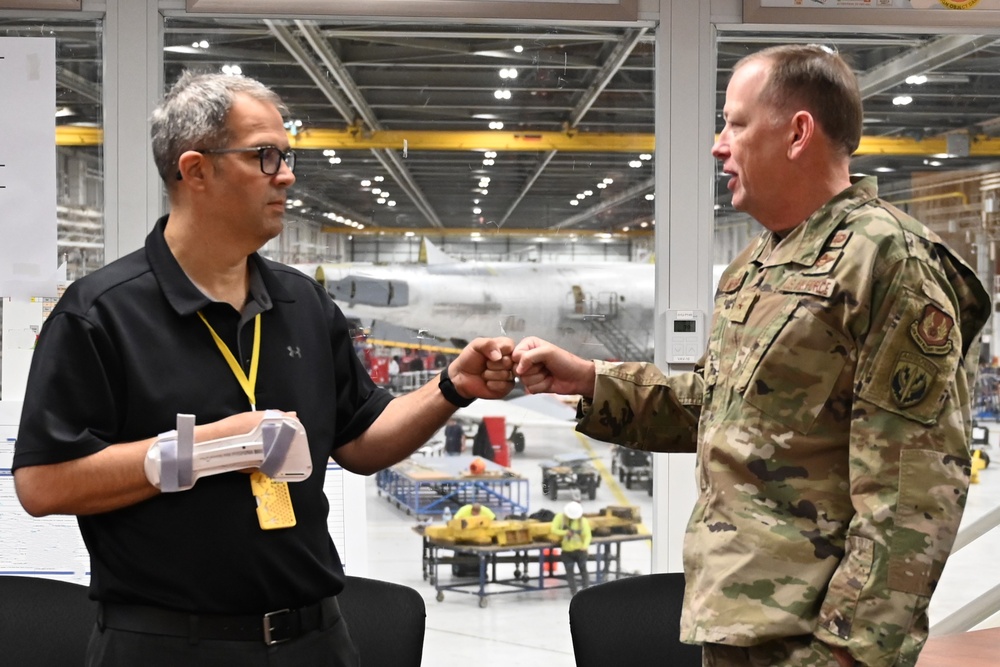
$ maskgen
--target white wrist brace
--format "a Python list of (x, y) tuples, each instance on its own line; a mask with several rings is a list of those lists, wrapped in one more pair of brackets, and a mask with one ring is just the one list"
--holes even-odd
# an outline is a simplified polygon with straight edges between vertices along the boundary
[(275, 410), (268, 410), (259, 424), (249, 433), (194, 443), (194, 415), (177, 414), (177, 429), (161, 434), (148, 449), (144, 462), (145, 474), (150, 483), (164, 492), (182, 491), (192, 488), (199, 477), (256, 468), (273, 479), (280, 481), (302, 481), (311, 475), (312, 465), (305, 429), (299, 420)]

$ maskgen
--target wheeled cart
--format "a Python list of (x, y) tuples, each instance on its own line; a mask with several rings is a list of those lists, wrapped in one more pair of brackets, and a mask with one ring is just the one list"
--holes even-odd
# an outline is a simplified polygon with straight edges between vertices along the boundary
[[(501, 594), (545, 590), (567, 587), (564, 575), (556, 573), (559, 562), (558, 542), (538, 542), (526, 545), (491, 546), (460, 545), (452, 543), (440, 543), (423, 536), (423, 575), (436, 589), (438, 602), (445, 600), (445, 590), (478, 596), (481, 609), (487, 606), (489, 596)], [(612, 535), (593, 538), (588, 561), (596, 564), (591, 572), (594, 583), (629, 575), (621, 570), (621, 544), (625, 542), (651, 540), (651, 534), (643, 529), (640, 533), (632, 535)], [(478, 574), (474, 580), (442, 579), (440, 566), (468, 565), (478, 565)], [(510, 566), (514, 568), (504, 575), (500, 567)]]
[(474, 475), (469, 472), (469, 466), (475, 456), (449, 456), (407, 460), (377, 473), (376, 480), (379, 494), (408, 514), (418, 518), (441, 516), (447, 507), (453, 512), (465, 504), (480, 503), (489, 507), (499, 516), (527, 514), (529, 498), (528, 480), (510, 469), (485, 460), (486, 468), (482, 474)]

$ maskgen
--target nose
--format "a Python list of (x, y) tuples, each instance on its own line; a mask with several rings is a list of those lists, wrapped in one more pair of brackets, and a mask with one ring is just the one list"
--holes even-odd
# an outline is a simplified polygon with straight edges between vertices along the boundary
[(276, 184), (282, 187), (288, 187), (295, 183), (296, 179), (295, 175), (286, 162), (282, 160), (277, 173), (273, 177)]
[(729, 146), (725, 131), (719, 134), (711, 149), (711, 154), (718, 160), (724, 161), (729, 155)]

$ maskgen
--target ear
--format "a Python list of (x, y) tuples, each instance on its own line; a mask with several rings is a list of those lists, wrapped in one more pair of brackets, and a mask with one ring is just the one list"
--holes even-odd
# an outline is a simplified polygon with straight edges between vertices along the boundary
[(799, 110), (793, 115), (789, 124), (788, 133), (789, 133), (787, 155), (790, 160), (795, 160), (801, 157), (802, 153), (811, 145), (816, 131), (816, 127), (815, 120), (810, 112), (803, 110)]
[(197, 189), (203, 189), (206, 184), (206, 179), (209, 174), (213, 172), (213, 166), (207, 155), (195, 151), (186, 151), (180, 157), (178, 161), (178, 180), (184, 182), (189, 187)]

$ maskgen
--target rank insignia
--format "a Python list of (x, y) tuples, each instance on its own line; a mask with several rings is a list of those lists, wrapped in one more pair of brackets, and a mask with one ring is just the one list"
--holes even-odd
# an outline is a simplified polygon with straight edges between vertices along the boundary
[(933, 355), (946, 355), (953, 349), (953, 342), (948, 338), (954, 325), (954, 321), (951, 316), (932, 304), (927, 304), (924, 309), (920, 320), (912, 323), (910, 327), (911, 336), (920, 349), (926, 354)]
[(745, 270), (729, 278), (718, 287), (719, 292), (728, 294), (736, 292), (742, 285), (748, 272)]
[(843, 252), (842, 250), (828, 250), (819, 256), (811, 268), (802, 271), (802, 275), (825, 275), (831, 273), (841, 256)]
[(834, 249), (843, 248), (851, 237), (852, 232), (844, 230), (840, 230), (833, 236), (829, 243), (829, 248)]
[(906, 352), (902, 352), (897, 360), (891, 379), (891, 389), (894, 401), (902, 408), (911, 407), (921, 402), (925, 397), (938, 371), (937, 366), (929, 360), (919, 355)]

